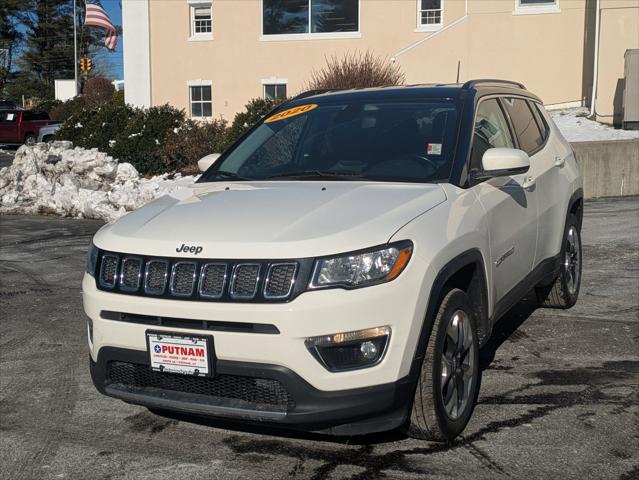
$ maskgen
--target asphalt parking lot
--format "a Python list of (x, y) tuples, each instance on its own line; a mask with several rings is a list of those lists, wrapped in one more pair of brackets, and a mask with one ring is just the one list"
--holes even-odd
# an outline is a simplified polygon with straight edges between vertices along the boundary
[(16, 148), (0, 144), (0, 168), (8, 167), (12, 164), (15, 154)]
[(584, 276), (579, 304), (569, 311), (536, 310), (531, 302), (522, 302), (498, 324), (492, 339), (481, 353), (483, 375), (478, 407), (462, 438), (446, 446), (409, 439), (398, 433), (346, 439), (174, 419), (153, 415), (148, 410), (98, 395), (89, 380), (85, 321), (79, 294), (87, 244), (101, 222), (48, 217), (0, 216), (0, 477), (7, 479), (259, 479), (302, 478), (307, 479), (542, 478), (639, 478), (639, 197), (587, 202), (584, 225)]

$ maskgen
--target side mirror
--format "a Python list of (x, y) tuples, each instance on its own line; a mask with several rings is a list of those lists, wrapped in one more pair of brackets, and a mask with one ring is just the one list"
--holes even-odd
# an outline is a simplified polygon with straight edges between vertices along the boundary
[(198, 162), (198, 167), (201, 172), (205, 172), (221, 155), (220, 153), (213, 153), (201, 158)]
[(477, 177), (481, 179), (515, 175), (522, 174), (528, 171), (530, 167), (530, 160), (528, 154), (522, 150), (510, 148), (491, 148), (486, 151), (482, 158), (482, 167), (483, 171)]

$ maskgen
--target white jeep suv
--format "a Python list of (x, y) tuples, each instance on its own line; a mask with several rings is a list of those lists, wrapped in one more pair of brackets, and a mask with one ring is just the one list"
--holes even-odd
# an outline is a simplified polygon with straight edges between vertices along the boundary
[(158, 411), (178, 412), (339, 434), (356, 434), (402, 427), (415, 437), (447, 441), (461, 433), (472, 413), (479, 386), (478, 354), (498, 319), (533, 288), (544, 306), (570, 308), (578, 298), (581, 270), (582, 181), (573, 152), (536, 97), (518, 83), (478, 79), (462, 85), (414, 86), (342, 91), (315, 91), (300, 95), (268, 115), (222, 155), (215, 158), (192, 189), (158, 199), (104, 227), (94, 237), (83, 282), (93, 383), (101, 393)]

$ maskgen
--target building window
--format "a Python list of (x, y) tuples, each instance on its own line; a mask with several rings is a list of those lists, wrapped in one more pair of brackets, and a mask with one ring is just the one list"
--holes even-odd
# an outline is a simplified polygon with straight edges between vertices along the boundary
[(205, 37), (210, 38), (212, 34), (212, 7), (210, 3), (190, 4), (191, 18), (191, 38), (200, 38)]
[(197, 86), (190, 86), (190, 95), (191, 117), (194, 118), (210, 118), (212, 115), (212, 108), (211, 85), (199, 85)]
[(560, 13), (559, 4), (559, 0), (515, 0), (515, 9), (512, 14), (535, 14), (556, 13)]
[(263, 85), (264, 89), (264, 98), (268, 99), (277, 100), (283, 100), (287, 98), (287, 87), (286, 83), (266, 83)]
[(418, 6), (418, 28), (424, 28), (440, 27), (443, 22), (443, 0), (417, 0)]
[(322, 34), (351, 34), (359, 31), (359, 0), (263, 0), (263, 35), (309, 35), (322, 36)]

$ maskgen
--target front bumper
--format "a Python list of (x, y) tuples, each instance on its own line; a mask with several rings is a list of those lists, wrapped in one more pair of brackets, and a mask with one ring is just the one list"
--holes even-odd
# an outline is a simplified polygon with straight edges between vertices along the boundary
[[(415, 354), (433, 278), (431, 270), (419, 255), (414, 255), (405, 271), (395, 280), (386, 284), (349, 291), (338, 289), (305, 292), (289, 303), (269, 304), (197, 302), (124, 295), (98, 290), (92, 277), (86, 274), (83, 280), (84, 309), (91, 321), (92, 338), (89, 342), (92, 377), (99, 392), (130, 402), (154, 408), (243, 421), (255, 421), (315, 431), (329, 430), (337, 434), (353, 434), (393, 429), (405, 420), (413, 395)], [(150, 328), (160, 331), (197, 335), (210, 334), (214, 340), (217, 374), (276, 380), (282, 384), (294, 402), (285, 409), (276, 411), (215, 397), (162, 388), (142, 388), (110, 381), (108, 377), (109, 361), (120, 361), (143, 366), (140, 372), (149, 374), (145, 331)], [(392, 331), (383, 361), (372, 367), (342, 372), (330, 372), (309, 352), (304, 343), (306, 338), (334, 333), (367, 329), (388, 325)], [(205, 332), (189, 327), (200, 321), (240, 325), (258, 325), (275, 327), (270, 334), (263, 331), (220, 331)], [(173, 321), (171, 326), (152, 326), (119, 320), (106, 312), (120, 312), (130, 315), (157, 316)]]
[[(304, 293), (288, 303), (269, 304), (200, 302), (132, 296), (97, 290), (93, 276), (85, 275), (82, 286), (84, 309), (91, 321), (93, 334), (89, 344), (91, 358), (96, 362), (100, 351), (107, 347), (146, 351), (146, 330), (150, 328), (154, 330), (183, 334), (202, 335), (203, 331), (191, 327), (196, 322), (217, 322), (236, 326), (258, 325), (271, 327), (275, 334), (253, 331), (222, 331), (208, 332), (214, 336), (216, 357), (221, 361), (277, 365), (293, 371), (316, 389), (327, 392), (348, 390), (392, 383), (408, 375), (411, 369), (422, 325), (431, 283), (430, 271), (419, 256), (415, 255), (406, 269), (398, 278), (389, 283), (350, 291), (339, 289), (321, 290)], [(393, 330), (383, 361), (373, 367), (336, 373), (328, 371), (309, 351), (305, 345), (306, 338), (342, 332), (368, 329), (387, 325)], [(118, 313), (175, 319), (171, 326), (154, 326), (117, 320), (113, 312)]]
[(90, 360), (90, 369), (93, 383), (101, 393), (135, 404), (194, 415), (246, 422), (258, 422), (280, 427), (324, 432), (339, 435), (353, 435), (390, 430), (399, 426), (406, 420), (411, 403), (415, 382), (406, 377), (393, 383), (362, 388), (327, 392), (316, 389), (288, 368), (273, 365), (217, 360), (216, 365), (216, 377), (253, 379), (257, 382), (268, 380), (279, 382), (287, 392), (289, 400), (288, 405), (282, 408), (271, 408), (242, 400), (237, 392), (233, 397), (212, 397), (192, 392), (135, 385), (114, 381), (110, 374), (110, 365), (128, 363), (148, 368), (148, 358), (146, 352), (109, 347), (100, 349), (97, 362)]

